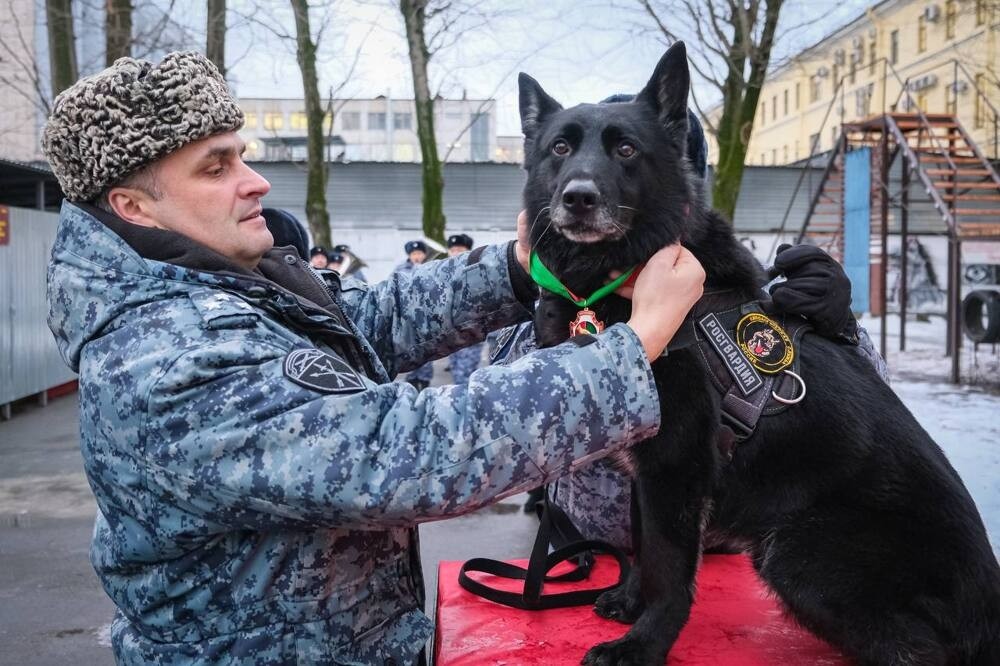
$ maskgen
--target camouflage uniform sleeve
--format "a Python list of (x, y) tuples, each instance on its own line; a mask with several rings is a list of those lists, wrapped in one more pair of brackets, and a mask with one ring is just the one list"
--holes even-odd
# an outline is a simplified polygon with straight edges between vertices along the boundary
[(508, 367), (488, 367), (474, 371), (467, 386), (438, 387), (418, 393), (406, 383), (366, 384), (363, 390), (345, 394), (319, 393), (283, 376), (284, 350), (262, 342), (250, 345), (244, 337), (221, 340), (184, 353), (151, 386), (141, 438), (146, 483), (154, 494), (227, 526), (253, 528), (322, 525), (333, 527), (402, 525), (460, 514), (538, 485), (654, 434), (659, 426), (660, 408), (651, 370), (635, 334), (626, 325), (614, 325), (584, 347), (571, 342), (527, 356)]
[(532, 313), (516, 296), (510, 279), (508, 245), (498, 245), (418, 266), (409, 271), (396, 271), (386, 280), (376, 285), (353, 284), (341, 292), (342, 306), (366, 339), (370, 341), (391, 376), (414, 369), (429, 360), (445, 356), (458, 349), (484, 340), (487, 333), (498, 328), (525, 320)]
[(886, 384), (890, 383), (889, 371), (885, 360), (876, 348), (871, 338), (866, 329), (858, 324), (857, 335), (857, 351), (866, 358)]

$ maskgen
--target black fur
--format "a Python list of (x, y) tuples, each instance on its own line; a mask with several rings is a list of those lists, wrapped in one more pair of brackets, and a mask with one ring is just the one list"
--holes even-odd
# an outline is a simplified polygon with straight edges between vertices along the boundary
[[(799, 347), (808, 394), (804, 401), (778, 416), (763, 418), (754, 437), (739, 445), (732, 462), (721, 463), (715, 445), (719, 419), (719, 397), (694, 355), (681, 351), (653, 364), (663, 412), (661, 432), (634, 449), (641, 522), (640, 563), (627, 585), (600, 598), (595, 609), (603, 616), (634, 624), (622, 639), (593, 647), (583, 662), (588, 665), (661, 664), (689, 616), (694, 578), (710, 512), (713, 532), (746, 547), (759, 574), (800, 623), (865, 664), (1000, 665), (1000, 571), (973, 501), (942, 452), (856, 350), (807, 334)], [(519, 78), (528, 181), (524, 192), (535, 250), (548, 267), (579, 295), (598, 289), (608, 272), (641, 263), (661, 247), (680, 238), (707, 270), (706, 301), (742, 302), (758, 297), (764, 277), (760, 266), (736, 240), (724, 218), (703, 206), (699, 183), (690, 178), (684, 156), (689, 78), (683, 43), (668, 50), (645, 88), (631, 104), (582, 105), (564, 110), (529, 76)], [(559, 296), (544, 294), (535, 315), (538, 344), (549, 347), (564, 340), (577, 308)], [(563, 205), (563, 192), (569, 182), (592, 182), (599, 195), (591, 210), (581, 213)], [(608, 325), (629, 319), (630, 302), (613, 295), (593, 307)], [(637, 149), (620, 151), (623, 141)]]

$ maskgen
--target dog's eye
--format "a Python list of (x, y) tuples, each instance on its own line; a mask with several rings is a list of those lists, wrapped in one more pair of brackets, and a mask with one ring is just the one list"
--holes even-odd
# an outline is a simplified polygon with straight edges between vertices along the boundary
[(617, 153), (623, 158), (630, 158), (634, 156), (637, 151), (636, 147), (632, 143), (626, 142), (621, 142), (617, 148)]
[(558, 139), (552, 146), (552, 152), (556, 155), (560, 156), (564, 156), (570, 153), (570, 146), (566, 141), (562, 139)]

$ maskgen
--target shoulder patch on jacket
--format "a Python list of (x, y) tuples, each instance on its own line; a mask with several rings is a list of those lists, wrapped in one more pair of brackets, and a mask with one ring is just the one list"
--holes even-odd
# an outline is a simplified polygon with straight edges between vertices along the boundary
[(194, 290), (187, 295), (203, 320), (202, 327), (211, 330), (234, 328), (252, 328), (260, 318), (260, 314), (247, 302), (236, 296), (220, 289), (207, 288)]
[(351, 393), (363, 391), (365, 387), (359, 374), (343, 360), (313, 348), (300, 348), (292, 351), (285, 357), (283, 368), (285, 376), (293, 382), (301, 386), (324, 393)]

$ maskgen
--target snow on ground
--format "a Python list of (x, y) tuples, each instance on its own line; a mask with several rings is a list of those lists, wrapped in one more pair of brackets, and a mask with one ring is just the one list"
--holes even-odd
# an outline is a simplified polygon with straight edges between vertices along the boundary
[[(1000, 361), (995, 347), (986, 346), (974, 351), (966, 339), (961, 359), (962, 380), (977, 383), (957, 385), (948, 383), (950, 361), (945, 355), (945, 322), (938, 316), (927, 322), (907, 321), (907, 352), (898, 352), (898, 317), (890, 315), (887, 358), (892, 376), (892, 387), (919, 422), (942, 448), (960, 475), (977, 505), (985, 523), (995, 552), (1000, 553)], [(877, 345), (881, 321), (867, 318), (862, 321)]]

